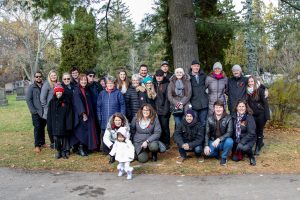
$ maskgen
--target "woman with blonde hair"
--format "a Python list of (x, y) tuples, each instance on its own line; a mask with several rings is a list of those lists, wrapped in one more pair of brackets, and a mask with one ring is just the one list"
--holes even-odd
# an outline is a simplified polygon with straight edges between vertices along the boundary
[[(50, 70), (49, 74), (48, 72), (47, 80), (43, 85), (41, 89), (41, 93), (40, 98), (41, 104), (43, 108), (43, 118), (46, 119), (47, 119), (48, 107), (49, 103), (52, 98), (54, 94), (54, 87), (58, 80), (57, 72), (54, 70)], [(54, 147), (54, 143), (53, 136), (48, 131), (49, 138), (51, 143), (50, 147), (52, 148)]]

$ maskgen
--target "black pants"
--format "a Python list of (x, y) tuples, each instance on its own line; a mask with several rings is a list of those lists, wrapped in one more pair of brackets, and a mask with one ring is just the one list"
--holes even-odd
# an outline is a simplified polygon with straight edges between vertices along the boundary
[(161, 127), (162, 132), (161, 133), (160, 141), (169, 146), (170, 144), (170, 133), (169, 124), (170, 114), (166, 115), (158, 115), (158, 117)]
[(34, 128), (34, 143), (35, 147), (39, 147), (45, 144), (45, 132), (46, 120), (41, 117), (37, 114), (32, 114), (32, 121)]
[(266, 121), (264, 113), (261, 113), (261, 114), (254, 116), (253, 116), (255, 120), (256, 126), (256, 132), (257, 138), (263, 138), (263, 130), (266, 123)]

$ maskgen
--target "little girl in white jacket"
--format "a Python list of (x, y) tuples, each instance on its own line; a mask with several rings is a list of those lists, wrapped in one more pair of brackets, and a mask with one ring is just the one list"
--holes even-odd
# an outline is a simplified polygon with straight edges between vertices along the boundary
[(128, 173), (127, 174), (127, 180), (132, 179), (132, 173), (133, 169), (134, 168), (130, 167), (130, 163), (134, 158), (134, 154), (135, 152), (134, 147), (132, 143), (129, 138), (125, 138), (129, 135), (127, 132), (128, 130), (124, 127), (120, 127), (117, 132), (117, 139), (113, 145), (111, 152), (109, 153), (111, 156), (115, 156), (115, 160), (116, 160), (120, 163), (116, 166), (119, 171), (118, 176), (123, 176), (124, 172)]

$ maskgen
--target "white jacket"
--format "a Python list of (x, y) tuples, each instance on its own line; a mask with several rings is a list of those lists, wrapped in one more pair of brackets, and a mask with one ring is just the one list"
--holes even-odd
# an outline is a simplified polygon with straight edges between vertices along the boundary
[(129, 139), (126, 139), (125, 142), (120, 142), (116, 140), (110, 153), (108, 153), (112, 156), (115, 156), (115, 160), (116, 160), (119, 162), (131, 162), (134, 158), (134, 154), (135, 152), (134, 147), (132, 143)]

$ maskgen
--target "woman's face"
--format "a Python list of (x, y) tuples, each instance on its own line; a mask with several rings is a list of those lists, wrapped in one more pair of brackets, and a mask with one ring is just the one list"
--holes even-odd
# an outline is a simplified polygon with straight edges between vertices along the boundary
[(218, 75), (219, 74), (223, 71), (219, 68), (216, 68), (214, 71), (214, 73)]
[(81, 87), (85, 88), (87, 84), (87, 78), (86, 77), (82, 77), (80, 80), (80, 83)]
[(139, 80), (137, 79), (133, 79), (132, 82), (132, 86), (134, 87), (138, 87), (139, 85)]
[(148, 118), (150, 115), (150, 109), (146, 106), (144, 106), (142, 110), (142, 113), (144, 118)]
[(221, 116), (223, 114), (224, 110), (223, 106), (215, 105), (214, 107), (214, 111), (217, 116)]
[(240, 114), (245, 114), (246, 112), (246, 105), (245, 104), (241, 102), (241, 104), (240, 102), (237, 106), (237, 112)]
[(119, 75), (119, 77), (123, 82), (126, 78), (126, 73), (124, 72), (120, 72)]
[(177, 71), (176, 70), (175, 75), (177, 79), (181, 79), (183, 76), (184, 75), (182, 71)]
[(116, 127), (121, 127), (122, 123), (122, 122), (121, 118), (117, 117), (114, 118), (114, 123)]
[(87, 74), (88, 83), (93, 83), (94, 82), (95, 74), (89, 74), (88, 76)]
[(65, 85), (69, 85), (70, 83), (71, 78), (70, 75), (64, 75), (63, 78), (63, 82)]
[(51, 72), (53, 73), (50, 73), (50, 79), (52, 82), (56, 82), (57, 80), (57, 74), (55, 72)]
[(107, 80), (106, 87), (111, 90), (114, 88), (114, 84), (111, 80)]
[(149, 83), (145, 83), (147, 84), (145, 85), (147, 89), (150, 89), (150, 91), (153, 85), (152, 82), (147, 82)]
[(248, 80), (248, 86), (250, 87), (254, 87), (255, 83), (253, 78), (250, 77)]
[(190, 114), (186, 114), (185, 120), (186, 118), (187, 123), (191, 123), (193, 120), (193, 116)]

